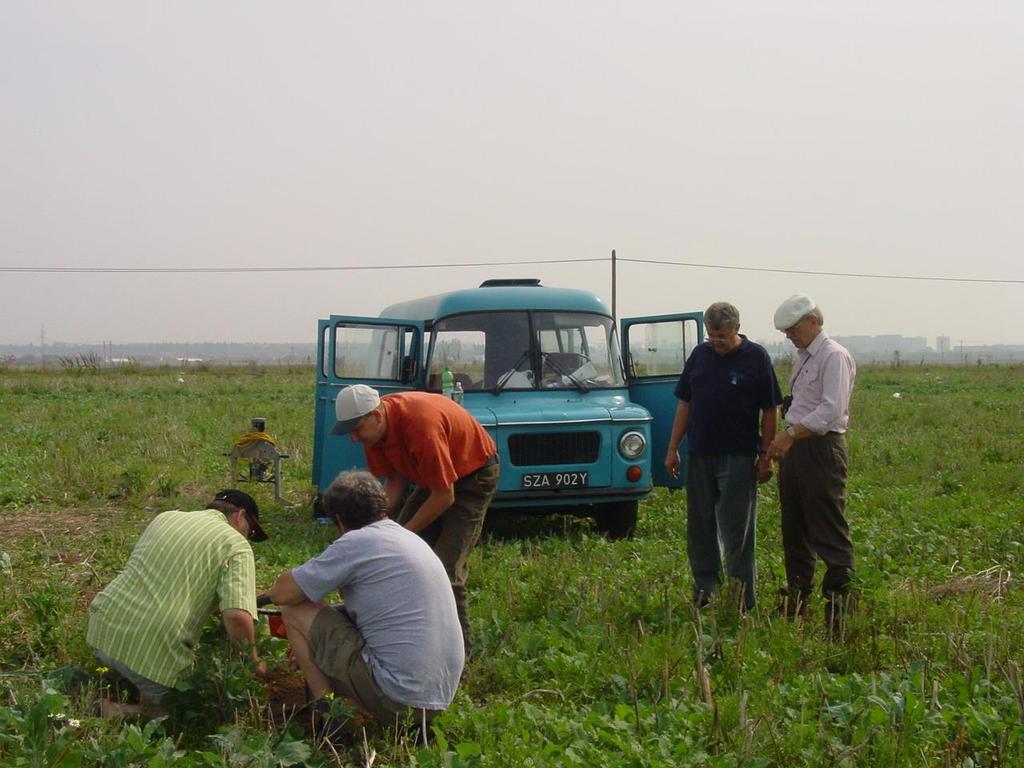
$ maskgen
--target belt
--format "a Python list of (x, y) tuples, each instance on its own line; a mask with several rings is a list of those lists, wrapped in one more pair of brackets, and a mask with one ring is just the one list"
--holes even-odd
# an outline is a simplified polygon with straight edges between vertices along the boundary
[(480, 467), (464, 476), (465, 477), (469, 477), (479, 472), (488, 467), (495, 465), (499, 463), (499, 456), (495, 453), (488, 457)]

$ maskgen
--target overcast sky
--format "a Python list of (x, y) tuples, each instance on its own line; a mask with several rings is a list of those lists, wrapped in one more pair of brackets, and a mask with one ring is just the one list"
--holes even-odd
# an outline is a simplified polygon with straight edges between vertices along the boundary
[[(540, 277), (545, 284), (594, 290), (611, 303), (611, 257), (709, 266), (619, 262), (617, 314), (625, 316), (700, 310), (717, 299), (734, 302), (751, 339), (781, 340), (770, 321), (776, 306), (794, 291), (817, 299), (831, 334), (949, 335), (954, 343), (1024, 343), (1024, 9), (1021, 0), (927, 0), (668, 2), (234, 2), (12, 2), (0, 17), (0, 343), (76, 342), (201, 341), (314, 342), (317, 318), (333, 314), (376, 315), (386, 304), (476, 284), (489, 277)], [(17, 272), (10, 268), (311, 268), (585, 259), (577, 264), (224, 274)], [(744, 271), (720, 267), (974, 279), (994, 282), (950, 282)]]

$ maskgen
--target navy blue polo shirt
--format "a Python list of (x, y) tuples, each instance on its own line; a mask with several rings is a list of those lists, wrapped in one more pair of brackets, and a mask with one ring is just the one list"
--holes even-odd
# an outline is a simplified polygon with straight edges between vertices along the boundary
[(686, 363), (675, 388), (675, 397), (690, 404), (687, 436), (689, 453), (707, 454), (746, 453), (755, 454), (759, 449), (760, 412), (781, 404), (782, 396), (770, 357), (764, 348), (741, 335), (741, 344), (724, 356), (717, 354), (709, 342), (702, 343), (695, 348)]

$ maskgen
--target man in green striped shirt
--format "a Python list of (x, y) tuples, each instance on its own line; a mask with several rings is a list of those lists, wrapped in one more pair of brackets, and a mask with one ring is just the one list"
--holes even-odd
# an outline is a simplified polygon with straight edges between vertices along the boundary
[[(160, 700), (190, 666), (202, 626), (213, 611), (219, 610), (227, 635), (235, 644), (248, 646), (253, 662), (262, 665), (254, 649), (254, 619), (256, 615), (255, 568), (250, 541), (264, 541), (267, 537), (259, 522), (259, 510), (254, 500), (243, 492), (231, 489), (219, 492), (203, 511), (168, 511), (157, 516), (143, 532), (123, 570), (90, 604), (87, 640), (102, 663), (119, 672), (138, 688), (143, 707), (158, 712)], [(110, 714), (136, 714), (136, 707), (116, 712), (110, 706)]]

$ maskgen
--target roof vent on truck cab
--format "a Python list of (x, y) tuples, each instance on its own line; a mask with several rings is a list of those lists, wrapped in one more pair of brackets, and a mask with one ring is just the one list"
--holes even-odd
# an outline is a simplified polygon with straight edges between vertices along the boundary
[(480, 287), (507, 287), (530, 286), (541, 286), (541, 279), (533, 278), (510, 278), (508, 279), (488, 279), (481, 283)]

